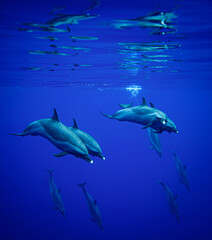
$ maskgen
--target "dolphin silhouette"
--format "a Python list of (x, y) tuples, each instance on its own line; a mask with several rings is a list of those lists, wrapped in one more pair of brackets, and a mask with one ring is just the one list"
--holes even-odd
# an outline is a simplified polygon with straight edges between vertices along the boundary
[(51, 197), (54, 205), (53, 208), (57, 210), (65, 217), (65, 210), (63, 204), (62, 199), (60, 195), (61, 189), (58, 189), (53, 179), (52, 172), (52, 170), (48, 170), (47, 168), (47, 172), (49, 173), (49, 184)]
[(61, 150), (62, 150), (62, 152), (58, 154), (54, 154), (54, 156), (59, 157), (61, 157), (65, 155), (70, 154), (83, 159), (90, 163), (94, 163), (93, 162), (88, 155), (88, 152), (86, 147), (80, 139), (74, 132), (59, 121), (58, 115), (56, 111), (56, 109), (54, 109), (54, 113), (52, 118), (46, 119), (41, 119), (33, 122), (28, 125), (22, 133), (7, 133), (11, 135), (24, 136), (29, 135), (36, 136), (38, 135), (47, 139), (54, 145)]
[(175, 152), (172, 152), (173, 156), (174, 156), (176, 165), (179, 178), (180, 183), (184, 184), (188, 191), (190, 190), (190, 187), (186, 171), (185, 172), (186, 168), (186, 165), (183, 165), (178, 156)]
[(138, 106), (124, 108), (118, 111), (114, 114), (112, 115), (108, 115), (101, 112), (100, 113), (105, 116), (111, 119), (116, 119), (120, 121), (126, 121), (140, 124), (145, 125), (143, 129), (150, 127), (156, 130), (156, 133), (160, 133), (164, 131), (166, 131), (170, 133), (173, 132), (178, 133), (178, 132), (174, 123), (171, 119), (168, 118), (166, 114), (159, 110), (151, 106), (151, 107), (147, 106), (147, 104), (145, 99), (143, 96), (142, 100), (142, 104)]
[(102, 154), (102, 151), (99, 145), (95, 139), (93, 137), (79, 129), (75, 119), (73, 119), (74, 123), (74, 125), (70, 128), (81, 140), (85, 145), (90, 155), (91, 154), (92, 156), (96, 156), (104, 160), (105, 160), (105, 158)]
[(163, 187), (166, 193), (168, 201), (169, 207), (170, 212), (175, 216), (178, 222), (179, 222), (179, 213), (178, 206), (176, 201), (177, 197), (177, 195), (174, 195), (168, 186), (164, 183), (160, 181), (159, 182)]
[(158, 133), (154, 133), (156, 132), (150, 127), (148, 128), (147, 129), (151, 145), (150, 148), (154, 149), (159, 155), (161, 158), (161, 146), (159, 137)]
[(103, 231), (103, 225), (100, 211), (97, 205), (97, 203), (86, 190), (84, 186), (85, 186), (86, 182), (85, 183), (79, 184), (77, 185), (80, 187), (81, 187), (84, 193), (88, 204), (89, 210), (91, 214), (92, 218), (91, 221), (96, 222), (98, 226), (99, 226), (102, 231)]

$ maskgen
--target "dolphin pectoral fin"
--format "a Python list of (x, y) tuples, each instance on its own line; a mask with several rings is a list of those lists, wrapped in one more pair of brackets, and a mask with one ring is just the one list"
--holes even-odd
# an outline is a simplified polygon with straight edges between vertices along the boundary
[(100, 112), (102, 115), (111, 119), (113, 119), (113, 116), (112, 115), (108, 115), (101, 112)]
[(129, 108), (131, 107), (133, 103), (129, 103), (131, 104), (118, 104), (120, 107), (124, 109)]
[(155, 133), (162, 133), (162, 130), (160, 129), (155, 131), (153, 132)]
[(60, 157), (64, 156), (68, 154), (68, 152), (64, 152), (66, 151), (62, 152), (58, 154), (54, 154), (54, 156), (59, 157)]
[(27, 132), (25, 133), (6, 133), (9, 135), (22, 136), (24, 136), (28, 134)]
[(145, 126), (141, 128), (144, 129), (145, 129), (152, 126), (154, 124), (152, 122), (148, 124)]

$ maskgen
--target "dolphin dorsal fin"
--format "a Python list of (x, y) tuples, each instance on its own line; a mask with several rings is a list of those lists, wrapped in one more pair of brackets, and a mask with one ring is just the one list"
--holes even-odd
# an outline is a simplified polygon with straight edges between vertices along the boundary
[(56, 109), (54, 107), (54, 112), (52, 118), (53, 120), (58, 121), (59, 121), (58, 115)]
[(133, 103), (129, 103), (131, 104), (118, 104), (120, 107), (124, 109), (129, 108), (131, 107)]
[(145, 106), (147, 105), (146, 100), (143, 96), (142, 98), (142, 104), (140, 105)]
[(155, 108), (152, 102), (150, 102), (150, 106), (153, 108)]
[(74, 121), (73, 128), (79, 129), (75, 119), (73, 117), (73, 123)]

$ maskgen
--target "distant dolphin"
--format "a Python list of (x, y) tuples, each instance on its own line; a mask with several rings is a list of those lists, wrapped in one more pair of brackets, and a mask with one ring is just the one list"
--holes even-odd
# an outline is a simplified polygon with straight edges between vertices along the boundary
[(96, 222), (98, 226), (99, 226), (102, 231), (103, 231), (103, 225), (100, 211), (97, 205), (97, 204), (96, 200), (93, 200), (93, 199), (90, 195), (86, 190), (84, 187), (86, 183), (87, 182), (80, 184), (77, 185), (80, 187), (81, 187), (84, 193), (88, 204), (89, 210), (92, 216), (92, 217), (91, 221)]
[(186, 168), (186, 165), (183, 165), (178, 156), (175, 152), (172, 152), (175, 159), (175, 161), (176, 165), (179, 178), (180, 183), (184, 184), (188, 191), (190, 190), (190, 187), (186, 171), (185, 172)]
[(52, 176), (52, 170), (47, 170), (47, 171), (49, 174), (49, 184), (51, 197), (54, 204), (53, 208), (57, 210), (65, 217), (65, 210), (63, 204), (62, 199), (60, 195), (61, 189), (59, 189), (57, 188)]
[(47, 139), (54, 145), (58, 148), (62, 150), (62, 152), (58, 154), (54, 154), (54, 156), (61, 157), (68, 154), (71, 154), (75, 156), (83, 159), (90, 163), (94, 163), (93, 162), (88, 155), (88, 152), (86, 147), (80, 139), (74, 132), (59, 121), (58, 115), (55, 109), (54, 110), (54, 114), (52, 118), (47, 119), (43, 119), (35, 121), (29, 124), (22, 133), (8, 133), (12, 135), (22, 136), (31, 135), (36, 136), (38, 135), (43, 137)]
[(161, 146), (159, 137), (158, 133), (154, 133), (156, 132), (150, 127), (148, 128), (147, 129), (148, 133), (151, 144), (151, 148), (155, 150), (159, 155), (161, 158)]
[(125, 121), (132, 122), (144, 125), (146, 125), (142, 128), (146, 128), (150, 127), (156, 130), (157, 133), (160, 133), (164, 131), (178, 133), (178, 132), (174, 123), (171, 119), (168, 118), (166, 114), (159, 110), (152, 107), (147, 106), (145, 98), (143, 96), (143, 100), (141, 105), (133, 107), (129, 107), (122, 109), (118, 111), (114, 114), (113, 115), (109, 115), (102, 113), (101, 114), (107, 117), (112, 119), (116, 119), (120, 121)]
[(96, 156), (104, 160), (105, 160), (105, 158), (102, 154), (102, 151), (99, 145), (95, 139), (88, 134), (79, 129), (75, 119), (73, 119), (74, 123), (74, 124), (70, 129), (79, 137), (86, 147), (90, 155)]
[(164, 183), (160, 181), (159, 182), (163, 187), (166, 193), (169, 205), (169, 209), (171, 213), (175, 216), (178, 222), (179, 222), (179, 212), (176, 200), (177, 199), (177, 195), (174, 196), (174, 195), (168, 186)]
[(78, 24), (78, 21), (81, 20), (96, 18), (99, 15), (91, 15), (88, 13), (84, 14), (75, 14), (71, 15), (63, 14), (57, 14), (57, 18), (56, 16), (55, 18), (48, 21), (47, 24), (50, 26), (55, 27), (66, 24)]

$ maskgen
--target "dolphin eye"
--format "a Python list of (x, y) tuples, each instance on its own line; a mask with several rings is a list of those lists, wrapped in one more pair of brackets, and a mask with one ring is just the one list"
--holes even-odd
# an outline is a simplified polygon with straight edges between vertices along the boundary
[(166, 122), (164, 119), (162, 122), (165, 126)]

